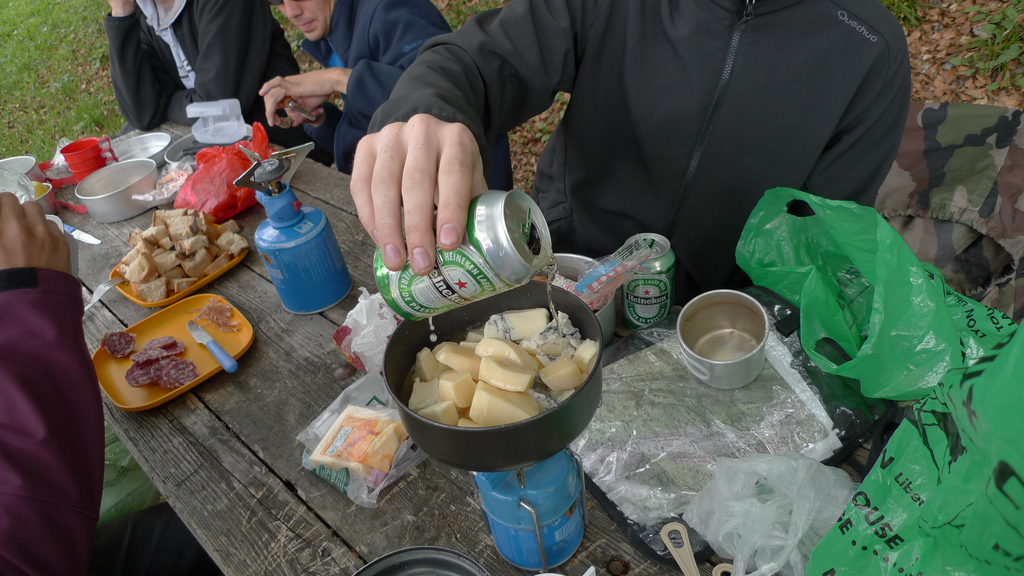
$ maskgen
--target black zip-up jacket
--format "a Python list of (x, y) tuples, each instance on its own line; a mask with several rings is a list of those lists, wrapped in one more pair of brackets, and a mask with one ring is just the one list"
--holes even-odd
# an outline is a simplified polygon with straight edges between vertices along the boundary
[(142, 10), (136, 5), (133, 14), (123, 17), (106, 16), (104, 21), (110, 52), (112, 82), (119, 107), (127, 122), (136, 129), (151, 130), (167, 120), (190, 126), (197, 120), (186, 115), (186, 108), (190, 103), (238, 98), (246, 122), (265, 121), (264, 103), (258, 92), (263, 84), (274, 77), (299, 74), (299, 67), (281, 28), (264, 2), (256, 0), (189, 0), (171, 27), (196, 75), (194, 89), (186, 89), (180, 78), (169, 46), (147, 22)]
[(539, 159), (533, 194), (547, 218), (556, 251), (599, 256), (611, 253), (636, 232), (658, 232), (668, 237), (676, 254), (676, 302), (711, 289), (742, 286), (750, 281), (735, 264), (735, 247), (743, 225), (764, 191), (779, 185), (835, 199), (853, 200), (870, 205), (896, 154), (910, 101), (910, 69), (905, 33), (894, 16), (873, 0), (513, 0), (503, 8), (477, 15), (457, 31), (430, 41), (374, 117), (370, 132), (420, 113), (466, 124), (482, 143), (546, 110), (559, 90), (572, 95), (563, 118)]

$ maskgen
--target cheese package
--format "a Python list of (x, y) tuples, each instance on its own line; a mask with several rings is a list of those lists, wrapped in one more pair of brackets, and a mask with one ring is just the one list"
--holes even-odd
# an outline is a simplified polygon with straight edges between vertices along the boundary
[(308, 459), (312, 464), (326, 466), (335, 470), (346, 468), (364, 478), (371, 478), (389, 472), (398, 448), (408, 435), (400, 422), (391, 419), (387, 413), (368, 408), (350, 405), (340, 415), (319, 443)]

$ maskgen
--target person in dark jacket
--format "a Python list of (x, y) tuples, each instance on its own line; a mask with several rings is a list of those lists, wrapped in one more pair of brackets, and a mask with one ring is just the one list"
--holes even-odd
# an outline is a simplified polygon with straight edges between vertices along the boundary
[[(323, 68), (302, 74), (275, 78), (263, 85), (259, 93), (264, 96), (267, 123), (274, 124), (285, 96), (294, 98), (317, 117), (312, 121), (293, 111), (287, 111), (293, 123), (304, 124), (308, 132), (320, 146), (334, 151), (336, 167), (342, 172), (351, 173), (352, 161), (358, 141), (365, 135), (372, 115), (389, 96), (394, 85), (428, 39), (451, 31), (444, 17), (429, 0), (268, 0), (305, 35), (302, 47)], [(488, 141), (494, 142), (495, 168), (487, 180), (493, 187), (506, 190), (513, 185), (507, 134), (501, 132)], [(340, 110), (327, 100), (335, 94), (341, 94), (345, 110)]]
[[(258, 93), (260, 86), (272, 77), (299, 73), (299, 67), (281, 28), (264, 2), (252, 0), (109, 0), (111, 12), (103, 19), (109, 46), (112, 82), (119, 107), (128, 124), (124, 129), (153, 130), (166, 120), (191, 126), (197, 119), (187, 117), (186, 108), (191, 103), (234, 98), (238, 100), (246, 123), (263, 121), (262, 99)], [(301, 128), (286, 129), (278, 127), (267, 130), (270, 141), (288, 148), (311, 141)], [(309, 155), (322, 162), (331, 160), (322, 148)]]
[(870, 205), (897, 152), (910, 100), (910, 66), (905, 34), (897, 19), (875, 0), (653, 0), (641, 2), (606, 0), (518, 0), (475, 16), (459, 30), (429, 42), (377, 112), (356, 155), (351, 188), (361, 222), (382, 249), (387, 268), (397, 270), (409, 259), (418, 275), (432, 270), (435, 241), (442, 250), (452, 250), (463, 237), (469, 198), (483, 189), (477, 173), (488, 163), (486, 141), (545, 110), (559, 91), (571, 94), (563, 118), (540, 156), (532, 194), (546, 216), (555, 250), (598, 257), (611, 253), (633, 234), (650, 231), (668, 237), (677, 256), (675, 284), (677, 304), (710, 289), (740, 287), (750, 282), (735, 263), (735, 248), (744, 223), (765, 191), (778, 185), (804, 190), (820, 196)]

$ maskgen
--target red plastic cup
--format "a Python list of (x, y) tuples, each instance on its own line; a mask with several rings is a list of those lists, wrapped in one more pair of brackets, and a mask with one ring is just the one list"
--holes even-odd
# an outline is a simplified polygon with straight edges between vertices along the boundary
[(70, 166), (74, 163), (81, 163), (89, 161), (99, 157), (116, 162), (117, 158), (112, 148), (111, 141), (108, 136), (98, 137), (94, 137), (79, 139), (63, 147), (60, 151)]
[(72, 172), (94, 170), (110, 164), (116, 163), (115, 161), (102, 156), (96, 156), (89, 159), (80, 161), (68, 162), (68, 167)]

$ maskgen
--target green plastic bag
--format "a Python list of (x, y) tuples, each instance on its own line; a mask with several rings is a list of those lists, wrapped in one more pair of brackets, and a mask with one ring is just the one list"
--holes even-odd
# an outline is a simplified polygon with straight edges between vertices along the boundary
[(828, 576), (915, 576), (936, 575), (959, 576), (1024, 574), (1024, 455), (1021, 382), (1024, 371), (1024, 336), (1019, 332), (999, 342), (992, 352), (970, 367), (951, 371), (928, 397), (914, 406), (913, 416), (901, 424), (837, 522), (813, 550), (806, 574)]
[[(767, 287), (793, 302), (800, 310), (800, 338), (805, 351), (825, 372), (858, 380), (864, 396), (897, 400), (916, 400), (924, 397), (948, 371), (974, 363), (998, 340), (1017, 328), (1008, 316), (962, 296), (948, 288), (936, 268), (920, 262), (899, 235), (873, 209), (850, 202), (833, 201), (784, 187), (768, 190), (745, 224), (736, 252), (737, 262), (757, 285)], [(836, 362), (836, 347), (845, 354)]]
[(151, 481), (128, 451), (109, 425), (105, 423), (105, 451), (104, 472), (99, 524), (105, 523), (118, 517), (159, 503), (162, 497)]

